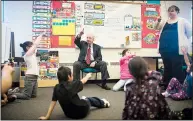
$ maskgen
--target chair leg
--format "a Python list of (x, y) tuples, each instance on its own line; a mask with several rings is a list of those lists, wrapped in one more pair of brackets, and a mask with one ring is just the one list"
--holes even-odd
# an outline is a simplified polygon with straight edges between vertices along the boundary
[(95, 80), (97, 80), (97, 72), (96, 75)]

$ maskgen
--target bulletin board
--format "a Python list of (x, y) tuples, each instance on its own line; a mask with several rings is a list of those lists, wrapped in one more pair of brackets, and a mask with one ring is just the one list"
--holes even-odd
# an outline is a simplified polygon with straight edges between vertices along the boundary
[(33, 7), (33, 11), (34, 15), (32, 19), (33, 31), (33, 41), (40, 33), (45, 30), (47, 31), (46, 36), (41, 40), (40, 48), (75, 48), (74, 39), (76, 35), (80, 32), (81, 28), (84, 28), (85, 35), (83, 35), (82, 40), (86, 40), (85, 36), (87, 32), (88, 33), (93, 33), (95, 37), (95, 43), (99, 45), (103, 48), (156, 48), (157, 46), (159, 35), (159, 31), (153, 30), (154, 25), (157, 18), (160, 14), (160, 5), (137, 4), (117, 2), (111, 2), (75, 1), (72, 2), (68, 1), (34, 1)]
[(51, 44), (51, 48), (74, 48), (75, 46), (74, 42), (74, 38), (76, 34), (76, 27), (75, 10), (75, 4), (74, 2), (60, 1), (52, 1), (52, 29)]
[(36, 40), (36, 39), (41, 33), (45, 31), (47, 32), (40, 42), (39, 46), (37, 47), (40, 48), (49, 49), (51, 46), (50, 40), (51, 34), (51, 1), (33, 1), (32, 12), (33, 12), (32, 23), (32, 31), (33, 35), (32, 36), (32, 40)]
[[(124, 3), (96, 2), (92, 2), (90, 1), (86, 2), (80, 1), (82, 2), (76, 2), (76, 18), (77, 32), (79, 32), (81, 28), (81, 25), (83, 25), (85, 33), (94, 33), (95, 39), (95, 43), (98, 44), (104, 48), (125, 48), (123, 47), (130, 48), (141, 48), (141, 32), (142, 28), (141, 23), (141, 4), (130, 4)], [(85, 38), (86, 37), (81, 38), (84, 40)]]

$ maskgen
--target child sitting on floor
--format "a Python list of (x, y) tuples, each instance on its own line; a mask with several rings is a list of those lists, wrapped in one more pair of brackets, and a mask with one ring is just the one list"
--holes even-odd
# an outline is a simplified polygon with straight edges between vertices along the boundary
[(55, 106), (57, 101), (59, 101), (59, 103), (66, 116), (73, 119), (79, 119), (83, 118), (87, 116), (90, 110), (90, 106), (92, 106), (100, 108), (107, 108), (111, 105), (110, 104), (106, 99), (100, 99), (96, 97), (87, 97), (83, 96), (82, 99), (79, 98), (78, 93), (83, 90), (83, 86), (91, 76), (91, 73), (88, 73), (82, 80), (78, 81), (73, 81), (73, 77), (70, 68), (61, 66), (63, 67), (61, 67), (59, 68), (57, 74), (59, 82), (54, 88), (53, 92), (52, 101), (49, 108), (46, 116), (45, 117), (43, 116), (38, 119), (40, 119), (44, 120), (45, 119), (49, 119), (52, 112)]
[(2, 72), (1, 85), (2, 85), (1, 90), (1, 106), (3, 106), (7, 104), (8, 102), (12, 102), (17, 98), (13, 96), (9, 96), (7, 95), (8, 89), (10, 89), (12, 85), (12, 79), (13, 81), (12, 76), (14, 71), (13, 67), (9, 66), (11, 65), (6, 64), (1, 68)]
[[(126, 86), (126, 93), (125, 106), (123, 110), (122, 120), (151, 120), (172, 119), (172, 117), (176, 114), (171, 111), (170, 110), (166, 101), (165, 100), (164, 96), (161, 95), (161, 90), (158, 84), (159, 84), (160, 79), (159, 75), (155, 76), (151, 75), (148, 74), (148, 67), (146, 61), (140, 57), (134, 57), (130, 62), (128, 65), (130, 72), (133, 76), (135, 81), (132, 82)], [(177, 119), (178, 119), (182, 118), (177, 113)]]
[(128, 85), (127, 84), (132, 82), (133, 81), (133, 77), (130, 73), (128, 67), (128, 65), (129, 61), (136, 55), (130, 54), (132, 53), (128, 50), (130, 49), (126, 49), (122, 51), (122, 58), (120, 60), (120, 79), (113, 87), (113, 91), (117, 91), (122, 87), (124, 86), (124, 91), (126, 90), (126, 86), (124, 85)]
[(183, 85), (175, 78), (173, 78), (171, 79), (165, 92), (161, 94), (164, 95), (166, 97), (170, 97), (175, 100), (182, 100), (187, 99), (192, 97), (192, 62), (191, 58), (188, 58), (189, 55), (188, 54), (185, 48), (183, 47), (182, 46), (182, 51), (184, 55), (184, 59), (187, 66), (187, 75), (185, 80), (183, 84)]
[(20, 44), (20, 47), (24, 49), (25, 55), (23, 57), (25, 61), (27, 66), (27, 70), (25, 74), (24, 83), (25, 83), (24, 86), (23, 92), (20, 93), (19, 90), (19, 88), (15, 88), (19, 91), (13, 92), (15, 91), (10, 90), (9, 93), (17, 97), (17, 99), (29, 100), (29, 99), (37, 97), (38, 81), (37, 83), (39, 73), (38, 62), (37, 58), (36, 57), (36, 51), (39, 44), (46, 32), (44, 32), (38, 36), (35, 41), (31, 42), (32, 41), (27, 41), (22, 44)]

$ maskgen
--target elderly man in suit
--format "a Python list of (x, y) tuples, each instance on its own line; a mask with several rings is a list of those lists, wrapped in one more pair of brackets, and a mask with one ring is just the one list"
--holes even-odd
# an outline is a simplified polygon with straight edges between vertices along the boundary
[(87, 34), (87, 38), (86, 36), (87, 41), (81, 41), (81, 37), (84, 33), (84, 28), (77, 36), (75, 39), (74, 43), (80, 48), (80, 52), (79, 56), (78, 61), (74, 62), (73, 67), (73, 76), (74, 80), (80, 80), (80, 70), (84, 68), (91, 67), (101, 71), (102, 84), (101, 86), (103, 89), (110, 90), (110, 89), (106, 84), (107, 79), (110, 77), (107, 69), (107, 65), (106, 62), (102, 61), (101, 48), (99, 45), (93, 43), (94, 39), (94, 36), (91, 34)]

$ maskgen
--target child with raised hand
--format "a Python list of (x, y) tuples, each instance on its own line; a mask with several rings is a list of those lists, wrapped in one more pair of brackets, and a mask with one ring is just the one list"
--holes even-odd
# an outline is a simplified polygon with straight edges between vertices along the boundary
[(134, 57), (135, 57), (135, 54), (130, 54), (132, 53), (128, 50), (130, 49), (126, 49), (122, 51), (122, 56), (120, 60), (120, 79), (113, 87), (113, 91), (117, 91), (122, 87), (124, 86), (124, 91), (126, 90), (126, 86), (127, 84), (132, 82), (133, 81), (133, 77), (130, 73), (128, 68), (128, 64), (130, 60)]
[(74, 81), (73, 78), (72, 73), (70, 68), (61, 66), (58, 70), (57, 75), (59, 83), (54, 87), (53, 92), (52, 101), (50, 105), (47, 113), (46, 116), (43, 116), (38, 119), (44, 120), (49, 119), (53, 110), (55, 106), (57, 101), (58, 101), (65, 115), (70, 118), (75, 119), (79, 119), (83, 118), (87, 116), (90, 110), (90, 107), (93, 106), (99, 108), (106, 108), (110, 107), (110, 103), (105, 99), (100, 99), (97, 97), (87, 97), (83, 96), (82, 99), (79, 98), (78, 93), (83, 90), (83, 84), (85, 84), (91, 76), (91, 73), (88, 73), (82, 80), (78, 81), (79, 80)]
[(187, 75), (185, 80), (183, 84), (180, 83), (176, 78), (172, 78), (169, 83), (167, 88), (165, 92), (161, 94), (164, 95), (166, 97), (170, 97), (175, 100), (182, 100), (190, 98), (192, 98), (192, 61), (187, 52), (185, 47), (182, 47), (181, 49), (183, 53), (185, 62), (187, 66)]
[(19, 90), (16, 92), (8, 92), (9, 94), (13, 93), (18, 99), (22, 99), (29, 100), (31, 98), (35, 98), (37, 95), (38, 82), (37, 81), (39, 73), (38, 66), (38, 62), (36, 56), (36, 50), (41, 40), (43, 35), (45, 35), (46, 32), (44, 32), (39, 36), (38, 36), (36, 40), (34, 42), (28, 41), (27, 41), (22, 44), (20, 44), (20, 47), (22, 47), (25, 53), (24, 57), (23, 55), (25, 61), (27, 65), (27, 70), (25, 74), (24, 83), (24, 91), (21, 93), (18, 92)]

